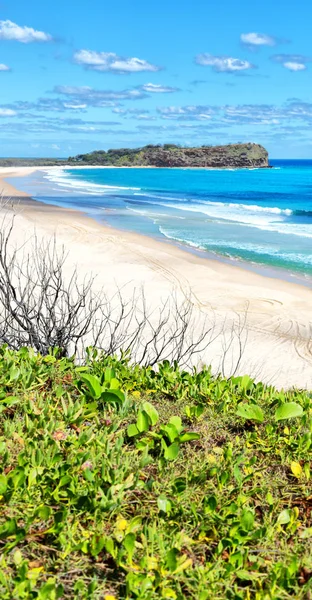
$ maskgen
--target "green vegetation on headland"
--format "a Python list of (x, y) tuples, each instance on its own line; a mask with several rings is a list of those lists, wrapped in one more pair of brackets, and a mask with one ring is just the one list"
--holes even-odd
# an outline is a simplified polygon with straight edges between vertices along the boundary
[(0, 166), (4, 167), (19, 166), (63, 166), (67, 165), (94, 166), (112, 166), (129, 167), (134, 166), (138, 167), (149, 166), (153, 167), (216, 168), (268, 168), (268, 153), (263, 146), (252, 143), (234, 144), (220, 146), (183, 147), (172, 144), (156, 145), (148, 145), (144, 147), (135, 149), (127, 148), (95, 151), (87, 154), (81, 154), (67, 159), (36, 159), (12, 158), (0, 159)]
[(159, 145), (148, 145), (144, 147), (135, 149), (129, 149), (129, 148), (104, 151), (97, 151), (68, 158), (69, 162), (88, 165), (125, 166), (182, 167), (213, 168), (217, 168), (268, 167), (268, 154), (264, 147), (257, 144), (250, 143), (246, 144), (234, 144), (222, 146), (205, 146), (192, 148), (179, 146), (171, 144)]
[(34, 167), (39, 166), (37, 167), (64, 166), (68, 162), (62, 159), (46, 158), (13, 158), (7, 157), (9, 158), (0, 158), (0, 167), (10, 168), (11, 167)]
[(165, 362), (157, 368), (132, 366), (126, 358), (107, 357), (89, 349), (86, 366), (79, 366), (69, 358), (57, 359), (57, 351), (44, 357), (25, 348), (15, 351), (2, 347), (0, 353), (0, 594), (2, 600), (37, 598), (43, 600), (67, 599), (128, 600), (190, 599), (197, 600), (227, 599), (242, 600), (310, 599), (312, 591), (312, 511), (311, 478), (312, 410), (311, 393), (298, 391), (280, 392), (244, 377), (225, 379), (213, 377), (208, 368), (191, 374)]

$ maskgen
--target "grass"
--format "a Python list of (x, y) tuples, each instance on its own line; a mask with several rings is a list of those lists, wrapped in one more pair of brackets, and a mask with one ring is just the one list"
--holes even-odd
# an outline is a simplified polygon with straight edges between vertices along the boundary
[(248, 377), (225, 380), (213, 377), (208, 369), (190, 374), (166, 363), (161, 364), (158, 371), (131, 366), (126, 358), (106, 358), (90, 349), (88, 365), (79, 367), (70, 359), (58, 360), (55, 355), (41, 357), (26, 349), (14, 352), (2, 347), (0, 356), (0, 599), (145, 599), (308, 599), (312, 597), (312, 518), (311, 453), (312, 412), (311, 394), (299, 391), (282, 392), (252, 382)]

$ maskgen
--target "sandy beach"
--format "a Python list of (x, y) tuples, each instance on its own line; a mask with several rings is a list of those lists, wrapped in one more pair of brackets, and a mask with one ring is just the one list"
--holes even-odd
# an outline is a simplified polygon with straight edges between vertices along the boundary
[[(80, 212), (47, 205), (35, 201), (6, 182), (6, 177), (26, 176), (36, 170), (47, 170), (47, 168), (34, 169), (30, 167), (14, 168), (0, 168), (0, 192), (5, 196), (19, 201), (14, 209), (7, 207), (1, 211), (16, 210), (16, 220), (13, 235), (13, 244), (31, 243), (35, 232), (39, 239), (48, 239), (56, 235), (57, 244), (64, 245), (68, 254), (67, 268), (68, 272), (77, 264), (81, 276), (91, 273), (97, 276), (96, 285), (113, 293), (117, 286), (129, 294), (143, 285), (148, 302), (155, 306), (175, 290), (179, 297), (190, 297), (198, 316), (198, 325), (205, 316), (213, 317), (218, 325), (230, 335), (234, 324), (245, 322), (246, 343), (239, 371), (280, 387), (312, 387), (312, 353), (311, 348), (312, 326), (312, 290), (303, 286), (274, 278), (265, 277), (238, 267), (194, 255), (169, 243), (157, 241), (138, 234), (118, 231), (100, 224)], [(222, 340), (218, 339), (200, 359), (218, 369), (222, 352)], [(226, 367), (230, 371), (233, 356)]]

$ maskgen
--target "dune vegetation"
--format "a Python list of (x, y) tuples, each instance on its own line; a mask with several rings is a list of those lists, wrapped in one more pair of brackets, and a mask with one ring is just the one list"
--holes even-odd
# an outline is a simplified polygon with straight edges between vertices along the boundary
[(98, 599), (244, 599), (309, 599), (312, 592), (312, 557), (311, 433), (312, 429), (311, 393), (297, 391), (282, 392), (253, 382), (248, 376), (225, 379), (213, 376), (209, 369), (187, 372), (165, 360), (156, 368), (131, 365), (128, 356), (113, 357), (89, 348), (84, 366), (53, 351), (44, 356), (29, 349), (11, 350), (4, 345), (0, 351), (0, 595), (2, 600), (34, 598), (52, 600), (57, 598)]

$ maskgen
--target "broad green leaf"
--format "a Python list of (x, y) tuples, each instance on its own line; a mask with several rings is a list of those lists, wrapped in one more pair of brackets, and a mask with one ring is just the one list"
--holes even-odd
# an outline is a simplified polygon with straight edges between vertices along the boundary
[(120, 383), (116, 378), (112, 378), (110, 381), (110, 385), (109, 389), (112, 390), (116, 390), (120, 388)]
[(241, 417), (245, 419), (259, 422), (263, 422), (264, 418), (264, 414), (261, 408), (257, 405), (256, 404), (252, 404), (240, 403), (237, 408), (236, 415)]
[(21, 565), (23, 561), (23, 556), (20, 550), (16, 550), (14, 553), (13, 558), (13, 560), (15, 564), (17, 567)]
[(7, 396), (2, 400), (1, 401), (1, 405), (2, 403), (7, 406), (11, 406), (15, 404), (20, 403), (20, 398), (19, 398), (15, 396)]
[(157, 500), (157, 503), (159, 511), (161, 511), (165, 513), (170, 513), (171, 507), (172, 507), (171, 502), (170, 500), (163, 496), (159, 496)]
[(4, 539), (16, 533), (17, 529), (18, 529), (17, 524), (15, 519), (10, 519), (6, 521), (0, 526), (0, 539)]
[(127, 429), (127, 433), (128, 437), (134, 437), (139, 434), (139, 431), (136, 425), (134, 424), (130, 424)]
[(7, 489), (7, 478), (4, 474), (0, 474), (0, 495), (6, 494), (5, 493)]
[(291, 466), (291, 470), (293, 474), (296, 478), (300, 478), (302, 474), (303, 471), (301, 466), (300, 463), (293, 461), (292, 460)]
[(192, 432), (186, 432), (179, 437), (179, 440), (181, 443), (189, 441), (196, 440), (200, 439), (200, 435), (198, 433)]
[(162, 427), (161, 428), (161, 432), (166, 435), (171, 443), (175, 441), (178, 437), (179, 436), (179, 432), (178, 430), (173, 423), (169, 423), (169, 424)]
[(250, 572), (246, 570), (242, 569), (239, 570), (235, 572), (237, 573), (235, 573), (238, 578), (244, 581), (246, 581), (254, 579), (257, 575), (257, 573)]
[(136, 424), (138, 431), (142, 433), (148, 431), (149, 427), (149, 418), (146, 412), (141, 410), (138, 413)]
[(105, 547), (107, 552), (115, 559), (117, 555), (117, 550), (115, 546), (114, 541), (112, 538), (106, 538)]
[(178, 442), (175, 442), (173, 443), (165, 449), (164, 454), (165, 459), (171, 461), (175, 460), (175, 459), (178, 455), (180, 446)]
[(141, 528), (142, 524), (142, 518), (138, 516), (132, 518), (128, 526), (127, 531), (133, 533), (137, 531)]
[(65, 486), (69, 483), (71, 482), (72, 478), (70, 475), (65, 475), (61, 477), (59, 481), (59, 487), (61, 487)]
[(151, 422), (152, 427), (153, 426), (157, 424), (159, 417), (158, 413), (154, 406), (150, 403), (148, 402), (144, 402), (142, 405), (142, 409), (145, 411), (149, 418)]
[(94, 536), (91, 541), (91, 555), (95, 557), (98, 556), (105, 546), (106, 544), (106, 538), (103, 536)]
[(277, 520), (277, 524), (285, 524), (289, 523), (291, 519), (290, 512), (288, 509), (286, 509), (282, 511), (281, 512), (279, 515)]
[(178, 555), (178, 551), (177, 548), (173, 548), (167, 552), (166, 557), (166, 565), (170, 572), (171, 571), (172, 572), (176, 570), (178, 563), (177, 559)]
[(104, 377), (105, 377), (105, 381), (109, 383), (110, 382), (115, 378), (115, 373), (113, 369), (109, 367), (108, 366), (105, 370)]
[(103, 389), (100, 382), (98, 378), (92, 375), (88, 374), (84, 374), (80, 376), (81, 381), (87, 386), (88, 390), (92, 397), (96, 399), (100, 397), (103, 390)]
[(275, 412), (275, 420), (277, 421), (289, 419), (296, 417), (302, 416), (303, 412), (303, 408), (297, 403), (293, 402), (288, 402), (290, 403), (285, 403), (278, 407)]
[(64, 596), (63, 595), (63, 588), (61, 585), (57, 585), (54, 579), (52, 578), (48, 578), (47, 582), (43, 584), (40, 588), (38, 595), (38, 599), (40, 600), (44, 600), (59, 599)]
[(172, 424), (177, 430), (179, 434), (182, 430), (183, 429), (182, 422), (181, 418), (178, 416), (172, 416), (169, 421), (169, 424)]
[(123, 403), (125, 401), (125, 397), (124, 393), (117, 389), (111, 389), (106, 391), (102, 392), (101, 397), (101, 401), (110, 403), (111, 402)]
[(255, 520), (253, 512), (249, 510), (244, 510), (242, 513), (240, 520), (241, 525), (245, 531), (250, 531), (253, 529), (254, 525), (254, 520)]
[(128, 554), (128, 558), (131, 562), (132, 559), (135, 547), (135, 535), (132, 533), (128, 533), (125, 537), (123, 541), (123, 544)]
[(240, 486), (241, 484), (243, 479), (241, 471), (238, 465), (236, 464), (233, 469), (233, 472), (235, 479)]
[(212, 512), (216, 510), (217, 506), (217, 499), (215, 495), (211, 495), (207, 500), (207, 505)]
[(14, 381), (19, 378), (19, 377), (21, 373), (20, 368), (19, 370), (16, 366), (12, 366), (10, 370), (10, 380), (11, 382)]
[(239, 387), (244, 390), (245, 390), (249, 389), (252, 385), (253, 384), (253, 380), (247, 375), (243, 375), (245, 376), (239, 376), (232, 379), (233, 384)]
[(36, 517), (37, 515), (39, 519), (46, 520), (50, 517), (51, 513), (51, 509), (50, 507), (45, 505), (40, 505), (36, 510)]

